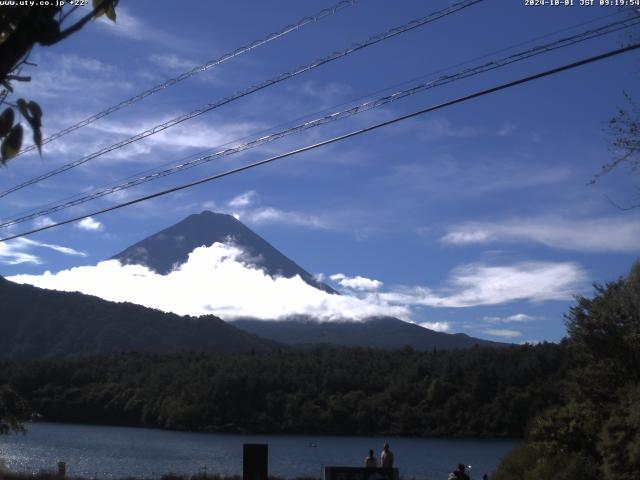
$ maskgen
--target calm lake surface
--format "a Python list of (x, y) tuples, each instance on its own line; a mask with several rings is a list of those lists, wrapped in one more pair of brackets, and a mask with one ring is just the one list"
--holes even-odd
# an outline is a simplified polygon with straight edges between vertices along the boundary
[(331, 465), (350, 466), (361, 466), (369, 448), (373, 448), (377, 457), (385, 440), (389, 441), (401, 476), (432, 480), (445, 479), (456, 463), (465, 463), (472, 466), (472, 479), (479, 480), (484, 472), (491, 473), (505, 453), (519, 444), (516, 440), (425, 439), (407, 438), (298, 436), (278, 435), (246, 435), (187, 433), (148, 429), (44, 423), (27, 424), (27, 435), (0, 436), (0, 458), (13, 471), (33, 472), (43, 469), (55, 470), (58, 459), (66, 462), (68, 474), (99, 478), (120, 478), (125, 477), (154, 478), (168, 472), (190, 474), (201, 472), (242, 475), (242, 444), (247, 443), (267, 443), (269, 447), (269, 473), (287, 478), (302, 476), (321, 477), (322, 467)]

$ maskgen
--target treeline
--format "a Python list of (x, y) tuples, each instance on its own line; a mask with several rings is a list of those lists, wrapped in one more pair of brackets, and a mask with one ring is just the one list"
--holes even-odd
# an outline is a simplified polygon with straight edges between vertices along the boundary
[(637, 480), (640, 476), (640, 263), (636, 263), (627, 277), (603, 286), (597, 285), (594, 298), (579, 298), (567, 315), (567, 350), (571, 359), (566, 379), (566, 394), (562, 403), (550, 408), (531, 422), (527, 431), (524, 445), (504, 458), (493, 480), (545, 480), (549, 479), (612, 480)]
[(546, 409), (561, 402), (568, 353), (563, 345), (541, 344), (496, 349), (480, 347), (456, 351), (419, 352), (408, 349), (394, 352), (368, 349), (320, 349), (304, 353), (237, 354), (233, 355), (184, 353), (163, 355), (153, 354), (124, 354), (116, 356), (0, 364), (0, 384), (8, 382), (44, 420), (112, 424), (196, 431), (229, 432), (390, 435), (521, 436), (529, 420)]

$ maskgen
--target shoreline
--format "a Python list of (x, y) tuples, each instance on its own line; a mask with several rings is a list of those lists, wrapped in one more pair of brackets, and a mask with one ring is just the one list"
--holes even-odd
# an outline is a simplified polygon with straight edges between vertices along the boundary
[(382, 442), (385, 439), (411, 439), (436, 440), (503, 441), (523, 441), (524, 437), (519, 437), (504, 435), (470, 436), (460, 435), (430, 435), (426, 436), (403, 434), (382, 434), (360, 435), (356, 434), (297, 432), (287, 433), (277, 432), (273, 433), (267, 432), (232, 431), (226, 430), (192, 430), (172, 429), (156, 427), (149, 427), (131, 424), (120, 424), (83, 422), (61, 421), (52, 420), (44, 419), (31, 420), (23, 423), (25, 430), (24, 434), (28, 434), (28, 426), (31, 424), (42, 424), (65, 425), (83, 427), (128, 428), (139, 430), (192, 434), (234, 436), (245, 436), (258, 437), (262, 436), (275, 437), (299, 437), (303, 436), (329, 439), (330, 438), (379, 438)]
[[(22, 472), (17, 472), (0, 469), (0, 480), (59, 480), (63, 479), (68, 480), (94, 480), (101, 477), (90, 477), (69, 475), (61, 476), (56, 472), (52, 470), (41, 470), (36, 473)], [(242, 480), (242, 475), (225, 475), (204, 473), (190, 474), (181, 474), (167, 473), (157, 477), (137, 477), (133, 476), (117, 477), (108, 477), (112, 480), (130, 480), (134, 479), (139, 480)], [(287, 478), (269, 475), (268, 480), (320, 480), (320, 477), (295, 477)]]

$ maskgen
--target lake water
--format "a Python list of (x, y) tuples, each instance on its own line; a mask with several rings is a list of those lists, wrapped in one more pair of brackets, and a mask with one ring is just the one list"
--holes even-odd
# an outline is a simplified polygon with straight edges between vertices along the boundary
[(33, 472), (44, 469), (55, 470), (58, 459), (67, 462), (67, 474), (96, 478), (112, 478), (133, 477), (156, 478), (165, 473), (193, 474), (201, 472), (242, 475), (242, 444), (247, 443), (267, 443), (269, 447), (269, 473), (287, 478), (302, 476), (321, 477), (322, 466), (361, 466), (369, 448), (373, 448), (378, 457), (384, 441), (389, 441), (401, 477), (433, 480), (444, 479), (456, 464), (464, 463), (472, 466), (471, 475), (474, 480), (481, 479), (484, 473), (491, 473), (505, 453), (520, 443), (514, 440), (433, 439), (365, 437), (340, 437), (293, 435), (245, 435), (190, 433), (134, 428), (44, 423), (27, 424), (27, 434), (0, 436), (0, 457), (9, 469), (16, 471)]

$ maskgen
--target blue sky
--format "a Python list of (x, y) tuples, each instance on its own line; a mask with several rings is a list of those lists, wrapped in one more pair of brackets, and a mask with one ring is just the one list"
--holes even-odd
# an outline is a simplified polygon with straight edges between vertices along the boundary
[[(472, 101), (261, 168), (95, 218), (77, 225), (57, 228), (0, 246), (0, 275), (42, 274), (100, 262), (139, 240), (203, 209), (232, 213), (300, 265), (351, 294), (375, 294), (407, 309), (409, 319), (441, 330), (512, 342), (559, 340), (564, 334), (563, 316), (576, 294), (590, 294), (592, 282), (612, 281), (627, 272), (640, 251), (640, 209), (623, 211), (612, 205), (637, 203), (639, 175), (622, 167), (588, 187), (588, 183), (610, 157), (605, 130), (608, 119), (625, 103), (623, 90), (638, 98), (638, 53), (631, 53)], [(7, 218), (26, 211), (226, 144), (245, 141), (298, 121), (392, 92), (423, 79), (433, 78), (622, 18), (615, 7), (525, 7), (521, 2), (487, 1), (266, 89), (0, 200), (0, 217)], [(196, 65), (215, 58), (331, 5), (328, 1), (228, 2), (121, 1), (116, 25), (100, 20), (57, 46), (33, 50), (32, 84), (18, 86), (17, 94), (40, 102), (45, 112), (45, 136)], [(354, 6), (200, 74), (45, 146), (42, 158), (32, 154), (19, 157), (0, 173), (2, 190), (159, 123), (453, 3), (362, 0)], [(619, 47), (625, 36), (614, 34), (425, 92), (362, 114), (299, 134), (7, 230), (15, 233), (49, 220), (57, 221), (308, 144), (528, 74)], [(524, 44), (532, 39), (591, 21), (585, 25)]]

